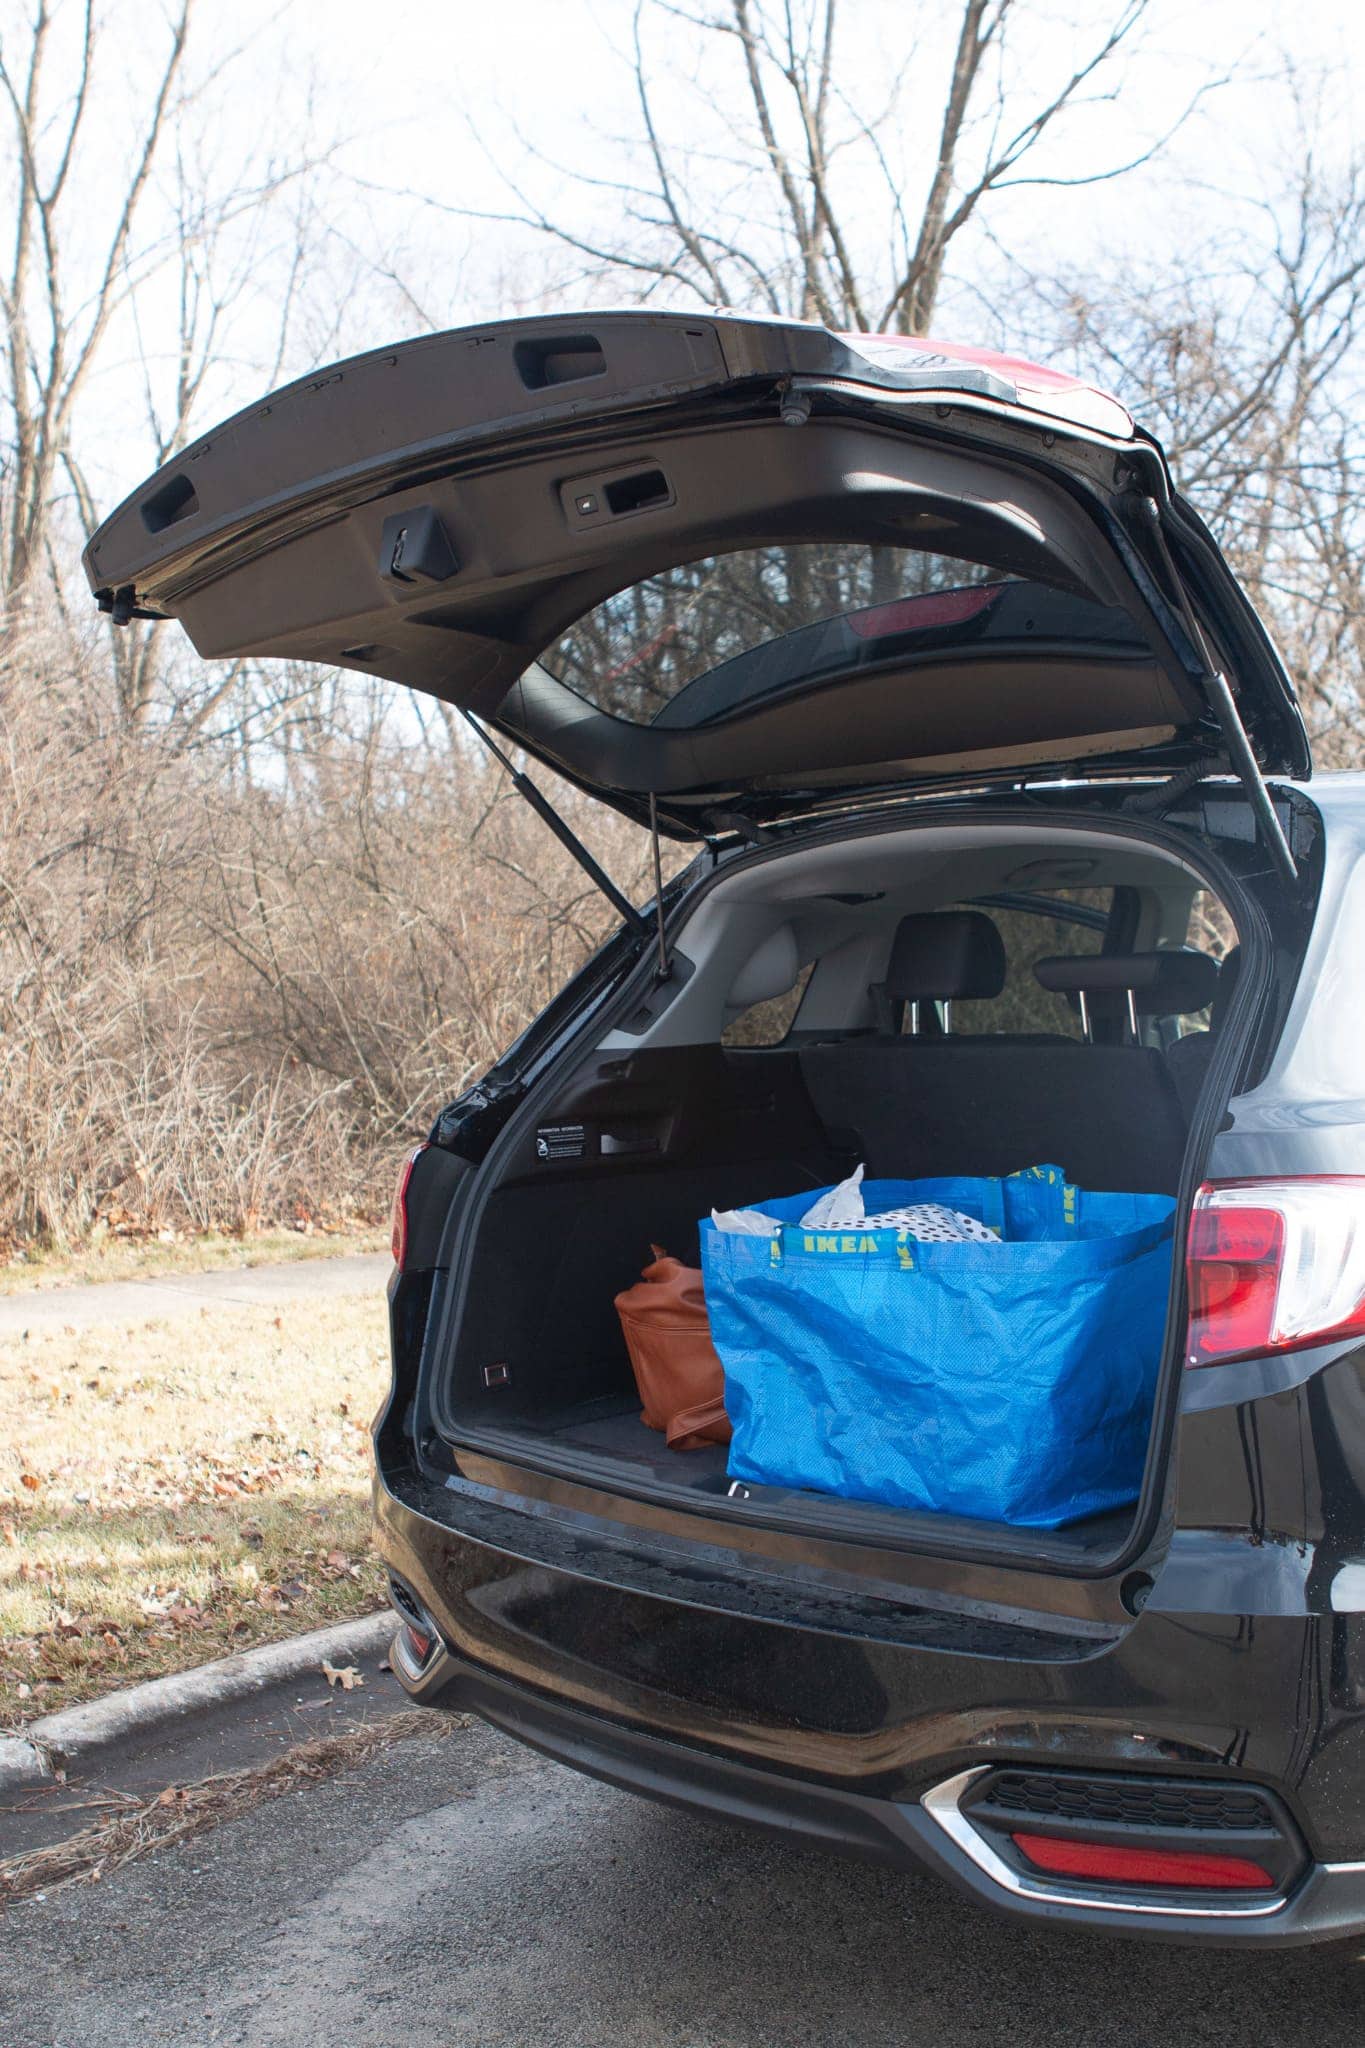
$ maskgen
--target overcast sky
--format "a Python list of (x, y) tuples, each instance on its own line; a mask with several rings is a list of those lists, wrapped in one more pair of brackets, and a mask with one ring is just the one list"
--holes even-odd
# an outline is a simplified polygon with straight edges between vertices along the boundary
[[(452, 205), (495, 205), (506, 195), (501, 172), (547, 190), (532, 174), (516, 131), (564, 163), (609, 173), (616, 158), (609, 139), (637, 129), (630, 67), (633, 0), (528, 0), (512, 7), (402, 0), (384, 8), (382, 46), (376, 46), (373, 0), (297, 0), (283, 31), (298, 63), (311, 57), (339, 127), (358, 131), (344, 161), (378, 186), (408, 185)], [(1048, 221), (1097, 239), (1156, 229), (1190, 179), (1252, 184), (1284, 143), (1283, 99), (1262, 82), (1290, 54), (1311, 90), (1320, 81), (1325, 146), (1341, 149), (1356, 139), (1356, 107), (1365, 78), (1365, 10), (1358, 0), (1302, 0), (1291, 10), (1276, 0), (1156, 0), (1124, 72), (1122, 98), (1069, 121), (1045, 163), (1052, 172), (1122, 161), (1161, 134), (1198, 86), (1236, 67), (1243, 83), (1213, 92), (1158, 172), (1069, 197), (1055, 188), (1018, 203), (1021, 231), (1044, 232)], [(884, 82), (911, 60), (901, 138), (906, 169), (923, 169), (937, 128), (958, 9), (939, 0), (843, 0), (839, 70), (863, 104), (873, 105)], [(1055, 81), (1118, 8), (1111, 0), (1029, 0), (1012, 32), (1012, 59), (1023, 78)], [(664, 114), (694, 120), (696, 101), (689, 87), (706, 41), (684, 23), (659, 12), (649, 17), (645, 47)], [(713, 0), (695, 0), (696, 12), (720, 11)], [(314, 33), (323, 11), (329, 24), (323, 41)]]
[[(565, 291), (596, 304), (621, 293), (581, 276), (571, 258), (521, 229), (469, 216), (517, 209), (510, 186), (589, 237), (616, 232), (639, 119), (630, 70), (632, 0), (296, 0), (282, 10), (265, 0), (199, 0), (192, 74), (223, 64), (187, 144), (219, 185), (309, 146), (332, 149), (329, 167), (312, 182), (303, 235), (320, 260), (279, 366), (281, 375), (430, 326), (541, 308)], [(1149, 265), (1213, 232), (1261, 233), (1253, 208), (1280, 184), (1297, 147), (1281, 72), (1288, 37), (1321, 154), (1343, 161), (1358, 142), (1356, 107), (1365, 78), (1365, 10), (1358, 0), (1302, 0), (1292, 13), (1270, 0), (1156, 0), (1123, 70), (1118, 100), (1078, 111), (1055, 130), (1033, 166), (1052, 179), (1119, 165), (1155, 142), (1202, 87), (1212, 88), (1159, 160), (1131, 176), (1075, 189), (1051, 182), (1010, 193), (989, 212), (989, 233), (958, 244), (937, 327), (966, 339), (1008, 343), (1017, 309), (991, 296), (1003, 248), (1052, 273)], [(851, 101), (872, 113), (904, 71), (898, 115), (882, 132), (895, 174), (914, 209), (936, 138), (957, 11), (938, 0), (844, 0), (838, 75)], [(718, 44), (664, 9), (649, 14), (646, 53), (663, 133), (694, 151), (693, 182), (699, 205), (743, 210), (748, 190), (734, 156), (746, 113), (737, 73)], [(95, 249), (129, 136), (128, 109), (146, 89), (166, 33), (157, 0), (107, 0), (110, 26), (86, 161), (80, 231)], [(107, 504), (117, 475), (145, 468), (142, 359), (162, 378), (174, 367), (170, 277), (139, 295), (137, 328), (122, 327), (95, 392), (101, 430), (86, 459)], [(290, 228), (283, 220), (249, 244), (195, 425), (256, 397), (269, 377)], [(1057, 84), (1121, 0), (1030, 0), (1013, 19), (1010, 74), (1021, 96)], [(21, 41), (28, 0), (0, 0), (5, 51)], [(856, 235), (862, 222), (854, 157), (841, 195)], [(63, 24), (69, 39), (79, 10), (66, 0)]]

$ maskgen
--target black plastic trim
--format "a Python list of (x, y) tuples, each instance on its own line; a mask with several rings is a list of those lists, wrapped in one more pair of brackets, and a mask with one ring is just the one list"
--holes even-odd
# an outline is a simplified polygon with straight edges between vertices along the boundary
[(1097, 1903), (1008, 1892), (991, 1878), (947, 1836), (922, 1805), (883, 1800), (738, 1762), (584, 1712), (458, 1658), (447, 1650), (415, 1684), (400, 1673), (413, 1698), (448, 1711), (469, 1711), (543, 1754), (625, 1791), (856, 1857), (936, 1875), (977, 1902), (1012, 1919), (1176, 1943), (1274, 1948), (1345, 1938), (1365, 1933), (1365, 1865), (1313, 1865), (1290, 1897), (1257, 1917), (1213, 1910), (1152, 1912), (1151, 1901)]

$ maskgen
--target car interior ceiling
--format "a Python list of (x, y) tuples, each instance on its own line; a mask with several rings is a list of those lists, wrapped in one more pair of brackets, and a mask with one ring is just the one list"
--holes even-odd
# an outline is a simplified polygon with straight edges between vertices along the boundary
[[(798, 852), (713, 888), (675, 941), (692, 968), (674, 1001), (644, 1032), (611, 1031), (506, 1156), (477, 1232), (478, 1288), (470, 1293), (453, 1360), (448, 1415), (464, 1427), (534, 1430), (692, 1487), (723, 1487), (724, 1448), (672, 1454), (643, 1423), (613, 1298), (637, 1279), (655, 1244), (694, 1264), (702, 1215), (835, 1182), (861, 1161), (872, 1178), (1003, 1174), (1046, 1161), (1089, 1188), (1172, 1193), (1177, 1185), (1191, 1116), (1238, 964), (1187, 942), (1200, 877), (1170, 857), (1130, 842), (1025, 838), (1017, 832), (962, 843), (873, 839), (821, 861)], [(766, 1009), (768, 1043), (736, 1043), (736, 1025)], [(506, 1363), (507, 1375), (489, 1387), (488, 1362)]]

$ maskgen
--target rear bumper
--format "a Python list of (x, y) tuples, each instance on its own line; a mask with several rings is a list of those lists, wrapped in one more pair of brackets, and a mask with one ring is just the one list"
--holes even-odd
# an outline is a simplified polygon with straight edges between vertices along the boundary
[[(672, 1558), (553, 1508), (528, 1515), (482, 1489), (376, 1491), (379, 1549), (435, 1627), (440, 1647), (420, 1671), (396, 1648), (394, 1668), (415, 1700), (477, 1714), (556, 1759), (628, 1790), (883, 1862), (934, 1871), (977, 1901), (1017, 1918), (1187, 1942), (1279, 1946), (1365, 1934), (1365, 1720), (1357, 1617), (1161, 1613), (1158, 1586), (1139, 1621), (1106, 1642), (961, 1616), (946, 1630), (943, 1616), (889, 1603), (884, 1628), (826, 1597), (822, 1619), (793, 1607), (751, 1559), (724, 1585), (703, 1548)], [(984, 1768), (1025, 1765), (1063, 1771), (1152, 1774), (1262, 1788), (1283, 1804), (1307, 1856), (1284, 1895), (1119, 1895), (1010, 1867), (958, 1804)]]
[(976, 1772), (960, 1773), (909, 1802), (870, 1797), (761, 1770), (602, 1719), (517, 1685), (442, 1650), (421, 1679), (414, 1680), (400, 1656), (393, 1661), (413, 1697), (444, 1710), (470, 1711), (560, 1763), (636, 1794), (861, 1858), (934, 1873), (995, 1912), (1017, 1919), (1176, 1942), (1259, 1947), (1293, 1946), (1357, 1936), (1365, 1931), (1365, 1864), (1311, 1865), (1288, 1897), (1265, 1903), (1172, 1907), (1159, 1903), (1077, 1898), (1020, 1877), (1000, 1860), (962, 1814), (958, 1801)]

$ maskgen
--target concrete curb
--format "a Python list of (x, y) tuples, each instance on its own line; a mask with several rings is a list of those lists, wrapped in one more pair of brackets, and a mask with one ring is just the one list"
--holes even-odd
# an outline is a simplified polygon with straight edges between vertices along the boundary
[(182, 1673), (144, 1682), (91, 1702), (65, 1709), (31, 1722), (22, 1736), (0, 1736), (0, 1793), (50, 1779), (58, 1769), (90, 1768), (104, 1750), (188, 1716), (221, 1706), (317, 1670), (323, 1660), (341, 1664), (386, 1648), (399, 1623), (387, 1608), (355, 1621), (337, 1624), (230, 1656)]

